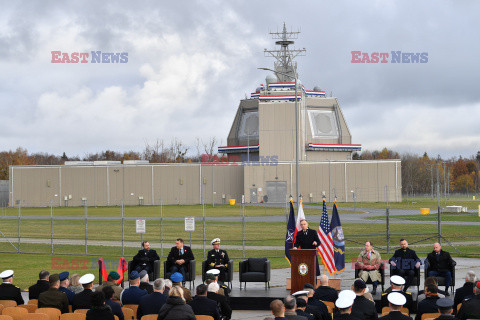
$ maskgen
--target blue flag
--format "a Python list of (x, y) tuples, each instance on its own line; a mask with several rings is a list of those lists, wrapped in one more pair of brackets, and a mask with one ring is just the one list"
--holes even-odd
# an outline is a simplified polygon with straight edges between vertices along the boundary
[(287, 229), (285, 243), (285, 256), (286, 258), (289, 262), (290, 264), (291, 258), (289, 250), (293, 248), (293, 240), (295, 229), (295, 219), (294, 212), (293, 203), (294, 202), (290, 201), (290, 212), (287, 225)]
[(330, 227), (332, 235), (334, 254), (335, 267), (338, 273), (344, 271), (345, 267), (345, 244), (344, 235), (339, 216), (336, 203), (335, 201), (332, 212), (332, 219), (331, 217)]

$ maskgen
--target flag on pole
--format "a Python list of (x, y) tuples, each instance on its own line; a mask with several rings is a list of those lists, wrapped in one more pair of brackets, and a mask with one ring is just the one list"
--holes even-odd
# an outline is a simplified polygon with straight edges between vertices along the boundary
[(293, 240), (293, 244), (295, 244), (297, 233), (301, 230), (302, 230), (300, 223), (301, 220), (305, 220), (305, 216), (304, 214), (302, 200), (300, 200), (300, 204), (298, 208), (297, 218), (296, 223)]
[(288, 220), (287, 225), (287, 229), (285, 243), (285, 256), (286, 258), (289, 262), (290, 264), (291, 258), (289, 250), (293, 248), (293, 246), (294, 242), (293, 242), (295, 231), (295, 218), (293, 205), (293, 201), (291, 199), (290, 201), (290, 211)]
[(335, 267), (338, 273), (344, 271), (345, 267), (345, 243), (343, 230), (341, 225), (336, 203), (335, 200), (332, 212), (332, 217), (330, 225), (330, 230), (331, 228), (333, 242)]
[(319, 253), (322, 258), (322, 262), (330, 275), (334, 274), (336, 272), (334, 256), (334, 251), (333, 244), (332, 235), (328, 219), (328, 215), (326, 206), (326, 202), (327, 201), (323, 200), (323, 208), (322, 215), (318, 231), (318, 234), (321, 241), (320, 245), (317, 249)]

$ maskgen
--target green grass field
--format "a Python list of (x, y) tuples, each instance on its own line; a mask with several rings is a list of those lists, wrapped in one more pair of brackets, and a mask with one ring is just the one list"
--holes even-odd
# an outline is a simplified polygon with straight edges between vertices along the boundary
[[(161, 208), (158, 206), (124, 206), (124, 217), (160, 217), (162, 209), (163, 217), (184, 217), (186, 216), (203, 217), (203, 209), (201, 205), (166, 205)], [(205, 206), (205, 216), (210, 217), (241, 217), (243, 213), (242, 205), (217, 205), (213, 206), (210, 204)], [(282, 207), (244, 206), (245, 216), (281, 216), (285, 215), (289, 212), (289, 208)], [(87, 215), (90, 217), (122, 217), (122, 207), (87, 207)], [(85, 207), (53, 207), (53, 216), (85, 216)], [(20, 208), (20, 216), (40, 216), (51, 217), (51, 207), (42, 207), (36, 208), (28, 207)], [(18, 216), (19, 211), (18, 208), (1, 208), (0, 212), (0, 216)], [(321, 214), (321, 209), (304, 208), (305, 214), (312, 215)], [(361, 210), (343, 210), (339, 207), (340, 214), (357, 213), (361, 213)], [(331, 209), (331, 202), (328, 206), (329, 210)]]
[[(480, 218), (478, 213), (441, 213), (441, 221), (452, 221), (473, 222), (480, 222)], [(397, 219), (417, 221), (437, 221), (437, 214), (422, 215), (397, 215), (391, 218)], [(370, 217), (367, 219), (373, 219), (376, 217)]]
[[(83, 243), (85, 236), (85, 220), (63, 220), (57, 219), (53, 221), (53, 234), (55, 239), (76, 240), (78, 244), (53, 246), (53, 255), (51, 254), (50, 237), (51, 224), (49, 208), (22, 208), (22, 216), (39, 216), (39, 220), (25, 219), (21, 221), (20, 230), (23, 239), (30, 241), (43, 238), (43, 243), (22, 243), (20, 247), (21, 254), (17, 254), (17, 249), (7, 242), (0, 242), (0, 270), (13, 268), (16, 272), (16, 283), (24, 289), (35, 282), (39, 271), (45, 269), (58, 273), (65, 269), (71, 272), (83, 273), (92, 272), (97, 275), (96, 258), (101, 256), (107, 259), (118, 259), (122, 254), (121, 242), (122, 228), (121, 220), (89, 220), (87, 234), (89, 243), (86, 255)], [(215, 237), (220, 237), (223, 245), (241, 246), (228, 250), (230, 257), (234, 259), (234, 271), (238, 270), (238, 263), (243, 257), (266, 256), (270, 258), (273, 268), (288, 268), (282, 247), (284, 243), (286, 228), (285, 222), (245, 222), (245, 253), (241, 250), (243, 225), (238, 221), (207, 221), (205, 230), (206, 250), (210, 249), (209, 240)], [(437, 240), (433, 234), (437, 232), (437, 225), (427, 225), (420, 223), (435, 218), (435, 216), (405, 216), (419, 222), (412, 224), (390, 224), (390, 237), (391, 250), (396, 249), (400, 238), (406, 237), (411, 245), (423, 256), (431, 250), (431, 244)], [(343, 223), (343, 227), (346, 239), (347, 264), (356, 256), (366, 240), (370, 240), (386, 256), (386, 225), (367, 223)], [(167, 255), (176, 238), (182, 237), (188, 245), (190, 233), (184, 232), (184, 221), (163, 221), (163, 235), (159, 221), (147, 221), (147, 232), (142, 238), (157, 244), (164, 240), (163, 257)], [(446, 247), (454, 256), (468, 256), (479, 251), (477, 245), (470, 243), (479, 239), (478, 226), (470, 225), (455, 226), (443, 225), (442, 234), (450, 241), (459, 242), (458, 249), (463, 255), (458, 255), (452, 247)], [(196, 231), (192, 233), (192, 244), (201, 246), (203, 242), (203, 224), (200, 218), (202, 214), (202, 206), (164, 206), (164, 216), (196, 216)], [(18, 220), (2, 218), (5, 211), (0, 211), (0, 231), (6, 236), (12, 239), (13, 245), (17, 247), (18, 227)], [(206, 207), (207, 216), (241, 216), (241, 206), (217, 206), (213, 209), (210, 205)], [(125, 217), (142, 217), (159, 216), (159, 207), (125, 207)], [(119, 217), (122, 209), (114, 206), (101, 208), (88, 208), (88, 217)], [(140, 243), (140, 236), (135, 233), (135, 220), (124, 220), (125, 241)], [(84, 216), (84, 208), (55, 208), (54, 216)], [(458, 221), (477, 221), (478, 216), (470, 214), (441, 215), (445, 219), (466, 219)], [(265, 214), (265, 207), (246, 207), (247, 216), (261, 216)], [(310, 222), (312, 228), (318, 228), (321, 211), (317, 209), (306, 209), (306, 214), (318, 215), (318, 219)], [(267, 216), (285, 216), (285, 208), (267, 208)], [(200, 264), (203, 259), (203, 249), (194, 249), (197, 260), (197, 272), (200, 272)], [(126, 246), (123, 256), (128, 260), (135, 254), (138, 249)], [(16, 209), (7, 209), (6, 215), (16, 214)], [(250, 246), (265, 246), (267, 249), (253, 250)], [(94, 241), (109, 241), (108, 246), (100, 245)], [(155, 246), (156, 251), (161, 254), (160, 246)], [(78, 261), (84, 261), (79, 266)]]
[[(424, 208), (437, 209), (438, 207), (438, 203), (436, 199), (427, 198), (423, 197), (409, 198), (404, 197), (401, 202), (389, 202), (389, 207), (393, 209), (403, 209), (408, 210)], [(453, 205), (462, 206), (466, 207), (470, 209), (477, 209), (480, 204), (480, 200), (475, 200), (471, 197), (450, 197), (445, 204), (444, 198), (440, 198), (440, 205), (441, 207)], [(377, 209), (383, 209), (387, 206), (385, 202), (361, 202), (357, 201), (356, 203), (352, 202), (346, 202), (338, 203), (339, 207), (352, 207), (356, 206), (357, 209), (366, 209), (370, 208)]]

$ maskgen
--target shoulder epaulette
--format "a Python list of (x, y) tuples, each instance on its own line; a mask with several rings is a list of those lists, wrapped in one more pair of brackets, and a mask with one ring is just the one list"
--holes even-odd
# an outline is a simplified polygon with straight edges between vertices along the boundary
[(405, 292), (403, 293), (411, 295), (411, 292)]
[(382, 296), (389, 294), (387, 293), (383, 293)]

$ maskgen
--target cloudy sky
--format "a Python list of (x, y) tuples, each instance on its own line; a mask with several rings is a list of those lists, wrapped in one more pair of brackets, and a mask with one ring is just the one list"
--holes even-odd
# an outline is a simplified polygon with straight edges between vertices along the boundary
[[(298, 58), (300, 80), (309, 90), (317, 85), (338, 98), (354, 140), (370, 150), (386, 147), (402, 152), (438, 154), (443, 156), (474, 155), (480, 147), (480, 1), (451, 1), (255, 1), (104, 1), (0, 1), (0, 150), (14, 149), (20, 146), (30, 151), (82, 156), (107, 149), (118, 151), (140, 151), (157, 139), (169, 142), (175, 136), (194, 149), (196, 137), (206, 140), (215, 136), (224, 143), (240, 100), (265, 81), (266, 73), (256, 68), (273, 66), (273, 60), (264, 56), (263, 48), (275, 48), (268, 32), (280, 29), (283, 23), (301, 33), (294, 47), (307, 49), (307, 56)], [(428, 64), (351, 64), (351, 52), (399, 52), (428, 52)], [(128, 63), (102, 64), (82, 63), (52, 63), (51, 51), (74, 52), (128, 52)]]

